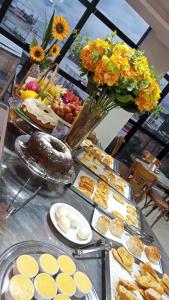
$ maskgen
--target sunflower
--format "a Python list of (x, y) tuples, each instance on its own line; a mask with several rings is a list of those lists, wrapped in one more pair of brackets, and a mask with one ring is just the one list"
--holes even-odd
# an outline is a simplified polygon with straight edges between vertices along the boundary
[(36, 46), (31, 48), (30, 51), (30, 55), (33, 60), (37, 62), (40, 62), (44, 59), (45, 55), (44, 49), (39, 45)]
[(61, 16), (58, 16), (54, 17), (54, 19), (52, 29), (52, 33), (53, 37), (60, 41), (64, 39), (68, 36), (69, 30), (69, 24), (65, 18)]
[(60, 47), (56, 44), (55, 44), (50, 48), (49, 55), (49, 56), (53, 56), (57, 57), (59, 55), (60, 51)]

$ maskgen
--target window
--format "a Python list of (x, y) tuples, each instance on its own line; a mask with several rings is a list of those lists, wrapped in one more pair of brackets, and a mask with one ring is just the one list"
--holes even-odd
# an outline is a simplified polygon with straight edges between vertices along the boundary
[(0, 0), (0, 8), (1, 8), (4, 2), (4, 0)]
[[(91, 15), (81, 31), (81, 35), (85, 37), (90, 37), (90, 39), (94, 39), (98, 37), (100, 38), (104, 38), (107, 35), (111, 33), (111, 30), (99, 20), (96, 16), (92, 15)], [(78, 63), (75, 58), (70, 49), (67, 53), (66, 55), (61, 62), (61, 67), (64, 71), (68, 73), (73, 77), (78, 80), (80, 79), (80, 71)], [(86, 81), (84, 76), (82, 79), (81, 77), (81, 82), (85, 85), (86, 85)], [(114, 38), (119, 41), (121, 40), (118, 36)]]
[(151, 114), (148, 118), (143, 125), (144, 129), (145, 128), (154, 135), (158, 137), (161, 140), (166, 143), (169, 143), (169, 94), (167, 94), (167, 95), (163, 100), (160, 105), (162, 106), (163, 110), (163, 112), (158, 115), (155, 115)]
[(124, 0), (100, 0), (100, 1), (97, 7), (100, 11), (104, 14), (123, 32), (134, 42), (137, 43), (148, 28), (148, 24), (144, 21), (142, 17), (138, 15), (136, 11)]
[(8, 31), (14, 35), (20, 40), (27, 43), (30, 43), (33, 33), (37, 38), (41, 39), (43, 35), (45, 25), (45, 21), (50, 19), (53, 11), (55, 8), (55, 14), (65, 16), (68, 20), (72, 29), (74, 28), (77, 22), (77, 15), (79, 19), (85, 11), (85, 7), (77, 0), (71, 1), (71, 5), (69, 0), (63, 0), (65, 1), (60, 0), (56, 1), (50, 0), (35, 0), (37, 1), (31, 0), (13, 0), (6, 14), (3, 19), (2, 26), (4, 29)]
[(167, 177), (169, 178), (169, 154), (168, 154), (161, 160), (161, 164), (160, 169), (166, 176)]
[(161, 78), (160, 82), (161, 90), (163, 90), (166, 86), (168, 83), (168, 82), (164, 77), (162, 78)]
[(131, 155), (132, 154), (138, 155), (142, 155), (143, 151), (146, 150), (147, 150), (155, 156), (156, 156), (162, 151), (163, 147), (153, 139), (149, 137), (150, 136), (144, 133), (140, 130), (139, 129), (125, 145), (119, 153), (118, 152), (117, 158), (125, 163), (130, 166), (132, 162)]

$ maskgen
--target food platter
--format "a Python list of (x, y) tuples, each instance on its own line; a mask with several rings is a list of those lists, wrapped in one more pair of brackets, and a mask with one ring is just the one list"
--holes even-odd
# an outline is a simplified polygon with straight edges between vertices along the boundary
[[(113, 300), (116, 298), (116, 293), (117, 283), (119, 279), (126, 280), (129, 282), (134, 283), (135, 283), (135, 276), (140, 275), (140, 262), (136, 259), (134, 263), (133, 269), (134, 270), (130, 273), (122, 267), (119, 263), (113, 256), (111, 251), (110, 251), (106, 253), (106, 265), (110, 266), (109, 267), (109, 278), (110, 282), (111, 298)], [(141, 289), (139, 290), (138, 288), (138, 290), (133, 292), (133, 293), (138, 300), (142, 300), (144, 299), (139, 291), (141, 291)], [(165, 293), (164, 293), (162, 298), (160, 299), (167, 300), (169, 299), (169, 296)], [(158, 272), (157, 275), (161, 277), (161, 274), (160, 276)]]
[(15, 149), (17, 153), (23, 161), (24, 163), (30, 170), (32, 172), (36, 175), (40, 177), (44, 180), (55, 183), (62, 183), (67, 184), (71, 183), (74, 179), (75, 176), (74, 167), (71, 168), (67, 174), (63, 175), (62, 175), (58, 173), (58, 176), (53, 177), (46, 172), (42, 167), (40, 167), (30, 155), (28, 152), (26, 144), (28, 141), (30, 137), (30, 135), (22, 135), (18, 137), (15, 142)]
[[(39, 241), (24, 241), (26, 242), (21, 242), (12, 246), (5, 251), (0, 257), (0, 267), (1, 265), (0, 272), (0, 299), (5, 300), (4, 294), (9, 284), (9, 281), (11, 277), (11, 273), (15, 262), (18, 257), (19, 256), (24, 254), (31, 255), (36, 259), (38, 259), (40, 255), (44, 253), (48, 253), (56, 257), (56, 258), (60, 255), (65, 254), (62, 250), (53, 245), (49, 244)], [(93, 287), (91, 292), (86, 296), (82, 299), (89, 300), (99, 300), (99, 299), (95, 290), (94, 287)], [(77, 261), (75, 261), (78, 270), (83, 271), (84, 271), (82, 265)], [(76, 299), (73, 296), (72, 299)]]
[[(81, 213), (71, 206), (67, 204), (63, 203), (57, 203), (53, 205), (52, 206), (50, 209), (50, 217), (52, 222), (55, 227), (59, 232), (62, 235), (67, 239), (76, 244), (84, 245), (89, 243), (92, 239), (92, 232), (91, 228), (89, 224), (85, 218)], [(61, 228), (60, 228), (56, 219), (56, 212), (59, 207), (63, 207), (71, 213), (76, 218), (76, 222), (77, 226), (74, 227), (76, 228), (70, 228), (66, 234)], [(77, 238), (77, 234), (78, 226), (83, 226), (88, 229), (89, 233), (90, 233), (88, 238), (84, 240)]]
[[(127, 211), (127, 206), (129, 205), (133, 205), (133, 203), (127, 199), (115, 190), (112, 187), (108, 186), (109, 191), (107, 199), (108, 200), (107, 205), (107, 207), (102, 206), (102, 204), (98, 202), (97, 193), (96, 187), (98, 182), (98, 177), (85, 168), (81, 168), (71, 188), (74, 192), (81, 195), (83, 199), (84, 199), (88, 202), (95, 207), (99, 207), (99, 208), (103, 213), (108, 215), (110, 218), (114, 218), (116, 213), (116, 216), (122, 217), (122, 216), (126, 219), (129, 215)], [(80, 180), (83, 176), (88, 178), (88, 177), (93, 181), (94, 185), (94, 190), (92, 195), (85, 194), (83, 190), (81, 190), (79, 186), (80, 182)], [(133, 224), (132, 228), (133, 227), (140, 232), (142, 229), (142, 224), (139, 211), (136, 207), (137, 219), (137, 225)], [(114, 197), (117, 197), (118, 194), (118, 198), (119, 198), (123, 201), (124, 205), (123, 205), (117, 201), (116, 201)], [(114, 208), (115, 203), (118, 207), (118, 208), (117, 212)]]
[[(108, 230), (106, 234), (107, 235), (102, 235), (107, 239), (109, 239), (115, 242), (115, 243), (123, 245), (127, 250), (127, 251), (133, 255), (129, 250), (127, 244), (127, 242), (131, 235), (126, 231), (124, 229), (124, 232), (121, 237), (121, 238), (115, 236), (111, 234), (110, 230)], [(94, 212), (92, 220), (92, 224), (91, 224), (93, 229), (101, 234), (97, 229), (96, 224), (99, 217), (103, 215), (99, 210), (95, 209)], [(161, 262), (160, 262), (156, 264), (151, 263), (153, 268), (158, 272), (161, 273), (163, 272)], [(139, 260), (143, 262), (149, 262), (148, 258), (147, 258), (145, 253), (144, 250), (140, 258), (135, 255), (135, 257)], [(144, 249), (145, 247), (147, 245), (144, 245)]]
[[(131, 201), (131, 188), (130, 184), (116, 173), (117, 166), (116, 159), (115, 161), (112, 157), (112, 161), (110, 165), (108, 167), (102, 160), (100, 161), (96, 158), (92, 157), (88, 159), (83, 159), (85, 151), (80, 150), (76, 153), (75, 160), (75, 161), (87, 169), (92, 173), (103, 180), (104, 181), (109, 185), (115, 189), (120, 193), (126, 198)], [(111, 156), (104, 152), (104, 151), (97, 147), (101, 152), (102, 157)], [(124, 187), (123, 191), (119, 188), (122, 183)]]

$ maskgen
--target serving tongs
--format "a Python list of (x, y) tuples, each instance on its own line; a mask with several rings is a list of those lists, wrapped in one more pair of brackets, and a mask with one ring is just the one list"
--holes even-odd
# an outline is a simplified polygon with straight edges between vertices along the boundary
[(130, 234), (132, 235), (136, 235), (139, 236), (142, 241), (148, 245), (148, 244), (152, 244), (153, 241), (154, 243), (154, 239), (152, 235), (149, 235), (149, 234), (142, 231), (138, 230), (135, 226), (129, 225), (125, 222), (124, 221), (124, 225), (125, 231), (126, 231)]
[(74, 252), (73, 253), (74, 257), (77, 257), (92, 253), (100, 251), (110, 251), (114, 246), (113, 242), (107, 242), (109, 243), (102, 241), (104, 240), (98, 240), (97, 242), (82, 248), (75, 248)]

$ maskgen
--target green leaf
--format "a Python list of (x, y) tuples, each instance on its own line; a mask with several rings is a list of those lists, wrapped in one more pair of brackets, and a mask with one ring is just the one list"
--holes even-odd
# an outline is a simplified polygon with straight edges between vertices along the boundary
[(128, 103), (135, 100), (134, 99), (131, 95), (117, 95), (115, 96), (118, 101), (124, 103)]
[(30, 49), (38, 45), (38, 42), (35, 36), (33, 36), (32, 39), (31, 43), (29, 47)]
[(54, 10), (48, 25), (46, 30), (45, 33), (42, 43), (42, 47), (46, 48), (50, 40), (51, 36), (51, 34), (53, 23), (55, 12), (55, 10)]

